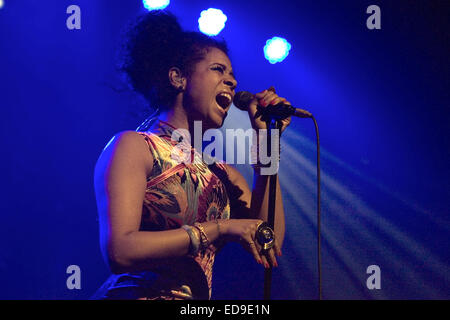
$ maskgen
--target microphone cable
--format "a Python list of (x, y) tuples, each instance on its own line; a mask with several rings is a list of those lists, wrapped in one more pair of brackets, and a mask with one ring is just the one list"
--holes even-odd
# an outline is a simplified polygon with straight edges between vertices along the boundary
[(321, 250), (321, 194), (320, 189), (321, 191), (320, 176), (320, 146), (319, 131), (318, 127), (317, 122), (314, 116), (311, 116), (315, 126), (316, 137), (317, 149), (317, 257), (318, 279), (318, 286), (319, 300), (322, 300), (322, 271)]

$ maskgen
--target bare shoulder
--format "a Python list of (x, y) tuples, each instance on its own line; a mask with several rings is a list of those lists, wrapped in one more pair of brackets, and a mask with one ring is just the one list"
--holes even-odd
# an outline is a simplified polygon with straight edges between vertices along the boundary
[(143, 136), (137, 132), (129, 130), (131, 131), (122, 131), (113, 136), (104, 148), (96, 164), (96, 173), (99, 171), (104, 171), (114, 163), (125, 164), (128, 166), (144, 168), (147, 174), (151, 172), (153, 165), (153, 159), (147, 143)]

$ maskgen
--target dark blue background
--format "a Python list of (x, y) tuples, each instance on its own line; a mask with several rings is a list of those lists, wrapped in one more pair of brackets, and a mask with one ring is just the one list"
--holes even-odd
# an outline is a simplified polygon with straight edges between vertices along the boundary
[[(260, 91), (272, 85), (294, 105), (308, 109), (315, 115), (320, 129), (322, 182), (323, 296), (327, 299), (450, 299), (449, 260), (449, 115), (449, 1), (284, 1), (173, 1), (169, 7), (186, 29), (196, 30), (200, 11), (212, 6), (222, 9), (229, 17), (222, 35), (227, 41), (240, 90)], [(141, 1), (6, 1), (0, 12), (0, 85), (2, 186), (0, 236), (0, 299), (87, 299), (110, 274), (99, 251), (97, 214), (93, 185), (93, 169), (100, 152), (112, 136), (122, 130), (134, 130), (143, 118), (144, 102), (126, 87), (114, 68), (116, 51), (124, 25), (143, 10)], [(287, 220), (287, 233), (279, 270), (274, 271), (273, 299), (317, 299), (315, 149), (314, 127), (311, 121), (295, 119), (283, 138), (281, 179)], [(213, 299), (258, 299), (262, 297), (263, 271), (239, 246), (230, 244), (216, 258)], [(284, 36), (293, 46), (284, 63), (272, 65), (265, 60), (262, 49), (266, 40), (274, 36)], [(68, 30), (66, 8), (73, 3), (81, 7), (81, 30)], [(366, 8), (374, 3), (381, 7), (381, 30), (368, 30)], [(81, 290), (68, 290), (66, 269), (71, 263), (81, 267)], [(381, 268), (381, 290), (368, 290), (366, 268), (374, 264)], [(246, 127), (248, 122), (240, 111), (233, 110), (226, 121), (225, 128)], [(251, 169), (241, 166), (243, 173), (251, 183)]]

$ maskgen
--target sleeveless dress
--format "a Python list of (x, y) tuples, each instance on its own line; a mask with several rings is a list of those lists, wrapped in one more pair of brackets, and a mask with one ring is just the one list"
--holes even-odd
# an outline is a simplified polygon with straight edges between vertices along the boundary
[[(140, 231), (161, 231), (179, 228), (183, 225), (192, 225), (196, 222), (203, 222), (230, 218), (230, 203), (224, 182), (227, 177), (226, 168), (223, 164), (216, 162), (208, 166), (197, 151), (191, 148), (189, 144), (182, 144), (184, 136), (174, 133), (175, 128), (169, 124), (159, 120), (152, 132), (138, 132), (146, 141), (154, 160), (152, 173), (148, 178), (141, 219)], [(176, 299), (182, 296), (186, 299), (211, 299), (212, 269), (216, 252), (222, 244), (216, 242), (211, 244), (206, 250), (200, 252), (195, 256), (187, 256), (179, 258), (168, 259), (162, 266), (146, 271), (111, 275), (91, 299)], [(190, 163), (180, 163), (181, 159), (186, 160), (186, 153), (191, 158)]]

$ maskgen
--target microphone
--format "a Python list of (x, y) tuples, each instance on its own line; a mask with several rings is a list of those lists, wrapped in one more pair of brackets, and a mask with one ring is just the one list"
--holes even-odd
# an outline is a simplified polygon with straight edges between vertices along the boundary
[[(274, 105), (269, 105), (259, 110), (263, 116), (272, 118), (276, 120), (280, 120), (293, 116), (303, 118), (312, 118), (312, 114), (304, 109), (296, 108), (290, 105), (281, 103)], [(243, 111), (247, 111), (250, 103), (254, 98), (254, 96), (252, 93), (245, 91), (241, 91), (236, 93), (232, 103), (239, 109)]]

